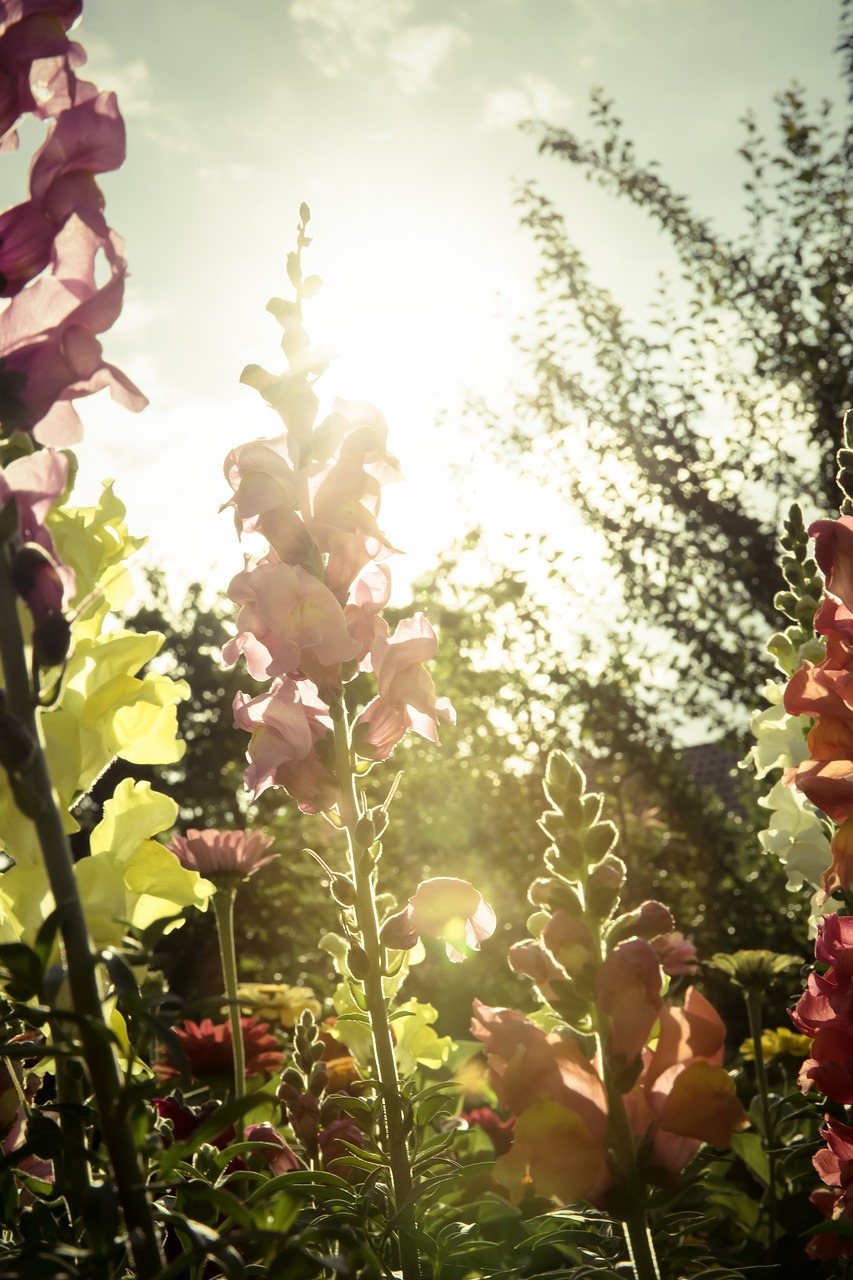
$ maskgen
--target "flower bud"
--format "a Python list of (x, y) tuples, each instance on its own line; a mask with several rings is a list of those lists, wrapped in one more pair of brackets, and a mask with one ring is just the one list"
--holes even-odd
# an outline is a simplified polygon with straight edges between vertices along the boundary
[(27, 543), (16, 552), (12, 565), (12, 575), (16, 590), (31, 611), (36, 623), (61, 611), (64, 587), (56, 565), (48, 554), (37, 544)]
[(347, 876), (341, 875), (334, 875), (330, 886), (332, 895), (339, 904), (345, 906), (351, 906), (355, 905), (356, 897), (356, 892), (354, 884)]
[(312, 1067), (308, 1081), (308, 1088), (310, 1093), (315, 1097), (319, 1097), (325, 1089), (328, 1082), (328, 1070), (324, 1062), (319, 1061)]
[(66, 617), (61, 613), (55, 613), (45, 617), (34, 629), (32, 640), (34, 656), (39, 667), (47, 668), (60, 666), (67, 658), (71, 642), (71, 627)]
[(380, 939), (383, 946), (392, 950), (408, 950), (413, 948), (418, 940), (418, 934), (411, 924), (411, 911), (406, 908), (388, 918), (382, 927)]
[(608, 853), (590, 871), (586, 887), (586, 900), (589, 911), (600, 920), (606, 919), (618, 903), (620, 893), (625, 881), (627, 868), (620, 858)]
[(360, 945), (354, 943), (350, 945), (347, 956), (347, 964), (352, 975), (356, 980), (361, 981), (367, 977), (370, 971), (370, 961), (368, 955)]
[(610, 925), (606, 934), (609, 947), (632, 936), (650, 941), (657, 936), (670, 933), (674, 928), (674, 920), (668, 909), (657, 901), (650, 900), (643, 903), (633, 911), (619, 916)]
[(374, 825), (372, 817), (368, 815), (363, 815), (357, 822), (354, 834), (355, 842), (360, 849), (368, 849), (374, 842), (376, 837)]

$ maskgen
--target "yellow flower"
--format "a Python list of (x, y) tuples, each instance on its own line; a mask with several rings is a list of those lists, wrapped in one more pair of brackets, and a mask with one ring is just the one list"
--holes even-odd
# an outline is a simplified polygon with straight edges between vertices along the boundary
[[(774, 1030), (767, 1030), (762, 1034), (761, 1041), (762, 1057), (765, 1062), (778, 1057), (788, 1056), (800, 1059), (807, 1057), (811, 1049), (812, 1041), (808, 1036), (794, 1032), (785, 1027), (778, 1027)], [(755, 1057), (752, 1038), (748, 1038), (740, 1047), (740, 1054), (746, 1061), (753, 1061)]]
[(249, 1012), (266, 1021), (287, 1028), (293, 1028), (304, 1010), (310, 1011), (313, 1016), (319, 1017), (323, 1009), (312, 988), (276, 983), (247, 983), (238, 985), (238, 997)]

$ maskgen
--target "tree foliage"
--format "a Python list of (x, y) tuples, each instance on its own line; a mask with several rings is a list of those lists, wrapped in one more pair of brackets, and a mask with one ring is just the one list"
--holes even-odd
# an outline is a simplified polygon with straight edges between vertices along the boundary
[[(766, 138), (751, 115), (744, 120), (745, 231), (727, 236), (661, 176), (656, 165), (642, 162), (607, 97), (593, 96), (591, 140), (542, 124), (531, 126), (542, 151), (575, 165), (585, 177), (642, 211), (671, 244), (681, 279), (663, 284), (651, 308), (651, 325), (638, 328), (610, 292), (597, 284), (558, 207), (530, 183), (518, 193), (523, 221), (540, 245), (542, 303), (525, 346), (536, 376), (536, 393), (523, 404), (524, 424), (515, 433), (515, 445), (526, 451), (546, 440), (548, 465), (589, 524), (603, 534), (632, 616), (649, 628), (647, 649), (665, 654), (677, 677), (673, 700), (688, 716), (750, 703), (766, 665), (761, 642), (775, 625), (776, 532), (786, 506), (802, 494), (825, 509), (838, 505), (833, 473), (844, 411), (850, 402), (852, 260), (849, 249), (849, 170), (853, 146), (853, 118), (836, 123), (828, 102), (813, 110), (799, 87), (778, 95), (777, 138)], [(850, 84), (851, 9), (842, 9), (842, 51)]]

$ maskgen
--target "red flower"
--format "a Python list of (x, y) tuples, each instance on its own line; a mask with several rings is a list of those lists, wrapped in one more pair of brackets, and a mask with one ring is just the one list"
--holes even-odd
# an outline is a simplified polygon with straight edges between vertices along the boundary
[(485, 1132), (492, 1142), (497, 1156), (506, 1154), (511, 1149), (516, 1120), (514, 1115), (502, 1120), (493, 1109), (487, 1106), (483, 1106), (460, 1114), (460, 1119), (464, 1120), (470, 1127), (479, 1127)]
[(286, 1173), (296, 1171), (302, 1168), (299, 1158), (276, 1128), (267, 1121), (247, 1126), (244, 1130), (244, 1136), (247, 1141), (267, 1144), (268, 1149), (263, 1152), (273, 1175), (277, 1177)]
[[(200, 1081), (210, 1076), (229, 1075), (234, 1070), (231, 1021), (215, 1025), (209, 1018), (199, 1023), (188, 1020), (172, 1030), (180, 1041), (188, 1066), (190, 1076)], [(283, 1061), (283, 1054), (275, 1037), (270, 1032), (269, 1024), (252, 1017), (243, 1017), (241, 1021), (247, 1075), (270, 1075), (279, 1070)], [(178, 1078), (182, 1073), (167, 1051), (163, 1048), (160, 1060), (154, 1064), (155, 1073), (162, 1080)]]

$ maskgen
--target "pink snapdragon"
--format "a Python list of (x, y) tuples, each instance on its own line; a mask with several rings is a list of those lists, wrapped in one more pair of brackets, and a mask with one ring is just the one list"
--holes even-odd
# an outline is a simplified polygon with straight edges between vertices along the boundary
[(448, 958), (455, 962), (463, 961), (468, 951), (478, 950), (481, 942), (492, 936), (496, 926), (496, 917), (492, 908), (470, 882), (450, 877), (435, 877), (422, 882), (404, 910), (389, 918), (383, 927), (382, 938), (384, 945), (397, 949), (411, 949), (421, 936), (444, 940)]
[(307, 680), (276, 679), (267, 691), (253, 698), (238, 691), (234, 701), (234, 722), (252, 735), (247, 752), (250, 763), (245, 775), (245, 783), (253, 801), (270, 786), (281, 786), (293, 795), (303, 812), (318, 813), (332, 807), (338, 799), (337, 786), (333, 775), (317, 753), (316, 745), (325, 739), (331, 727), (328, 706), (320, 699), (316, 686)]
[(29, 112), (42, 119), (57, 115), (70, 106), (75, 97), (79, 100), (93, 87), (77, 81), (72, 70), (86, 59), (81, 47), (69, 41), (66, 33), (82, 12), (82, 0), (7, 0), (0, 7), (0, 152), (17, 150), (18, 144), (16, 126), (21, 116)]
[(111, 235), (103, 214), (104, 200), (93, 175), (119, 168), (125, 159), (125, 130), (114, 93), (108, 91), (63, 112), (33, 162), (29, 179), (30, 199), (0, 214), (0, 271), (7, 280), (3, 292), (8, 296), (14, 295), (49, 264), (57, 234), (72, 215), (78, 216), (95, 234), (110, 259), (114, 261), (119, 257), (119, 243)]
[(649, 943), (639, 938), (633, 938), (617, 945), (604, 960), (596, 974), (595, 989), (597, 1004), (610, 1018), (609, 1048), (613, 1054), (629, 1062), (640, 1053), (659, 1015), (662, 1005), (662, 973), (656, 953)]
[(354, 659), (359, 650), (359, 643), (348, 632), (342, 607), (326, 585), (306, 570), (282, 564), (272, 551), (265, 559), (235, 576), (228, 589), (229, 598), (242, 605), (237, 621), (238, 636), (223, 648), (223, 659), (230, 664), (242, 653), (251, 674), (257, 679), (299, 673), (316, 683), (336, 683), (340, 677), (340, 663)]
[[(70, 402), (108, 387), (114, 400), (137, 412), (148, 403), (136, 386), (116, 367), (104, 361), (101, 345), (96, 336), (111, 327), (119, 316), (123, 302), (124, 270), (122, 266), (102, 288), (88, 292), (88, 281), (66, 281), (55, 276), (43, 276), (18, 295), (0, 316), (0, 395), (13, 405), (7, 426), (31, 432), (42, 444), (65, 445), (78, 441), (82, 434), (80, 419)], [(74, 217), (63, 231), (84, 245), (94, 234)]]
[(423, 664), (436, 656), (438, 637), (422, 613), (416, 613), (413, 617), (401, 620), (393, 635), (377, 635), (370, 650), (371, 663), (377, 678), (378, 694), (361, 714), (354, 727), (354, 744), (359, 755), (375, 760), (385, 760), (407, 731), (411, 730), (439, 745), (438, 719), (455, 725), (455, 711), (447, 697), (436, 698), (434, 684)]

